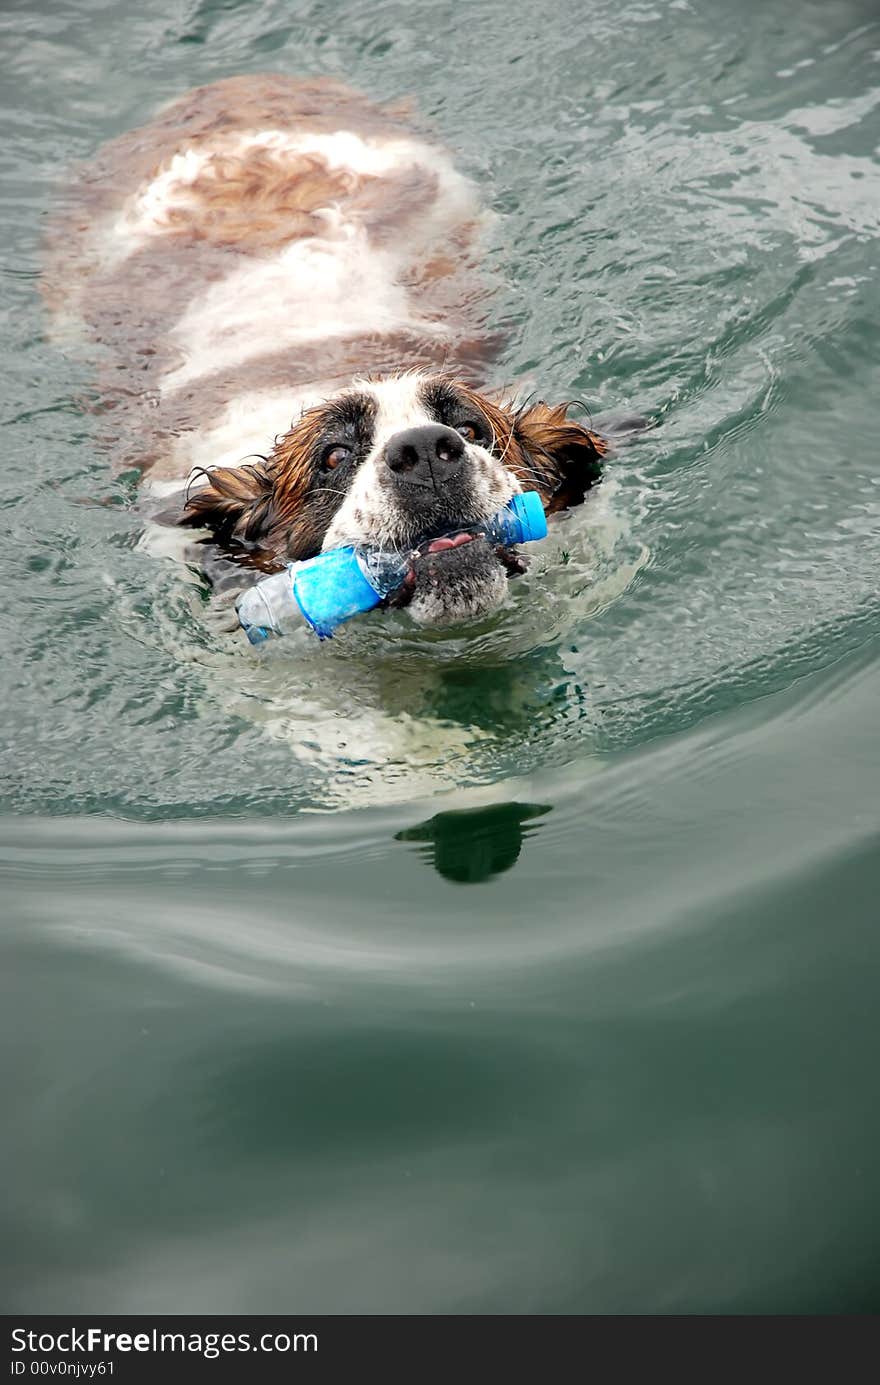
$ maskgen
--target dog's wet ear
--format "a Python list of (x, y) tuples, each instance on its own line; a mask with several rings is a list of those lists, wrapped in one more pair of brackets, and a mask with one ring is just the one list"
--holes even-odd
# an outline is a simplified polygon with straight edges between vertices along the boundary
[(567, 417), (569, 403), (552, 406), (540, 401), (521, 409), (515, 419), (514, 434), (524, 452), (539, 488), (545, 496), (545, 507), (548, 512), (554, 512), (582, 502), (587, 491), (602, 479), (602, 459), (609, 448), (604, 439), (581, 424)]
[(269, 533), (274, 523), (274, 479), (266, 462), (261, 461), (232, 468), (218, 468), (202, 473), (207, 479), (207, 484), (194, 489), (192, 477), (177, 523), (184, 526), (208, 529), (220, 543), (257, 543)]

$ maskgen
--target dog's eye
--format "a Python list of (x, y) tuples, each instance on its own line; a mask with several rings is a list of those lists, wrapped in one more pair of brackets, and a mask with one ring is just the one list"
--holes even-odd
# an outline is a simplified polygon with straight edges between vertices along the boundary
[(480, 431), (475, 423), (469, 422), (465, 422), (457, 425), (456, 430), (467, 442), (477, 442), (480, 436)]
[(322, 463), (323, 467), (328, 470), (333, 470), (352, 455), (352, 449), (344, 445), (334, 445), (325, 451)]

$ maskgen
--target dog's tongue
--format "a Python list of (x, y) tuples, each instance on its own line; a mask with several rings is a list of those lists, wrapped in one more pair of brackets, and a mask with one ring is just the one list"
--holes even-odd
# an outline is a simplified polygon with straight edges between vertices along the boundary
[(427, 547), (427, 553), (434, 553), (458, 547), (471, 541), (472, 537), (470, 533), (463, 532), (450, 537), (446, 536), (433, 540)]

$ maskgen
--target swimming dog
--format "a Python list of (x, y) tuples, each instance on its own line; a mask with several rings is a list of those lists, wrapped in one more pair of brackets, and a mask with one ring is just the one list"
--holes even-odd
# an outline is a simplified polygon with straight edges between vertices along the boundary
[(483, 391), (482, 378), (497, 347), (476, 260), (483, 217), (474, 185), (457, 171), (445, 150), (415, 132), (404, 107), (379, 106), (335, 81), (252, 74), (189, 91), (146, 125), (107, 144), (81, 173), (51, 234), (45, 288), (56, 321), (77, 320), (102, 350), (100, 409), (110, 418), (116, 466), (147, 471), (153, 484), (181, 491), (172, 522), (191, 529), (225, 561), (259, 574), (346, 543), (412, 551), (411, 572), (394, 600), (422, 624), (442, 624), (484, 615), (503, 602), (508, 577), (522, 570), (522, 559), (471, 531), (521, 489), (538, 489), (548, 513), (577, 504), (600, 478), (604, 439), (568, 415), (569, 405), (531, 402), (519, 407)]

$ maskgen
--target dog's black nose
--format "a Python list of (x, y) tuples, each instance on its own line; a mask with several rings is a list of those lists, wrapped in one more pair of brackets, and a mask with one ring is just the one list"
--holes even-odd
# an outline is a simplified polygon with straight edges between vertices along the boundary
[(425, 425), (404, 430), (392, 437), (385, 447), (385, 460), (390, 470), (401, 480), (419, 485), (435, 486), (457, 471), (464, 455), (465, 444), (461, 435), (452, 429), (441, 425)]

